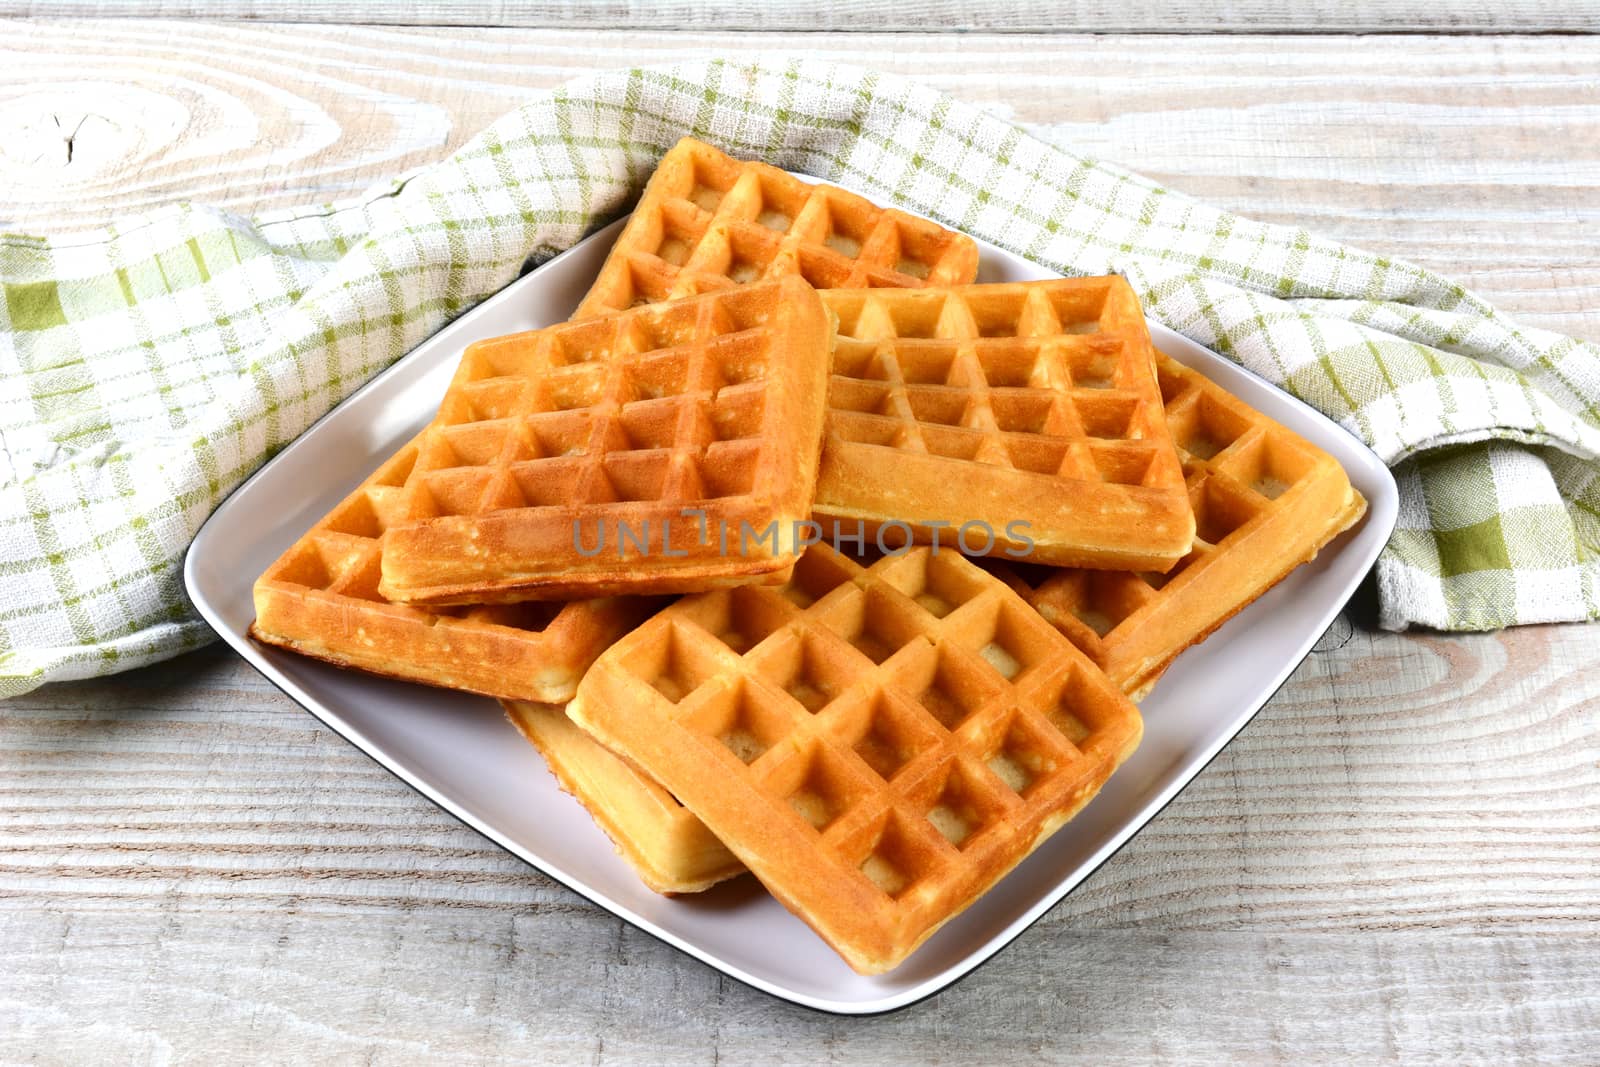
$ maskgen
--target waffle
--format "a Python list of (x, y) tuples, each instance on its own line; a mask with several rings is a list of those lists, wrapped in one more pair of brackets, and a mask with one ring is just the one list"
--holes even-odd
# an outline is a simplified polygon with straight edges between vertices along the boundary
[(737, 161), (698, 141), (686, 137), (664, 156), (574, 319), (588, 319), (644, 304), (682, 298), (757, 280), (799, 275), (818, 288), (910, 287), (965, 284), (976, 278), (978, 247), (969, 237), (893, 209), (880, 209), (861, 197), (832, 186), (807, 183), (767, 164)]
[(1202, 375), (1161, 354), (1158, 373), (1169, 426), (1178, 446), (1198, 527), (1193, 550), (1166, 575), (1043, 568), (984, 561), (1137, 700), (1143, 698), (1178, 653), (1200, 641), (1362, 517), (1367, 505), (1334, 458), (1239, 400)]
[(839, 521), (839, 528), (903, 540), (907, 529), (923, 544), (937, 536), (971, 554), (1026, 555), (1030, 562), (1125, 570), (1167, 570), (1189, 551), (1195, 527), (1181, 472), (1162, 413), (1149, 336), (1137, 298), (1124, 279), (1114, 276), (914, 291), (833, 291), (821, 295), (837, 319), (828, 420), (815, 512)]
[(641, 598), (614, 598), (558, 604), (535, 604), (426, 610), (388, 602), (379, 595), (380, 537), (397, 513), (405, 475), (415, 461), (421, 438), (413, 439), (273, 563), (254, 585), (256, 618), (249, 631), (255, 639), (340, 665), (398, 678), (500, 697), (553, 701), (569, 700), (586, 668), (602, 650), (646, 616), (657, 605)]
[(563, 789), (577, 799), (612, 840), (618, 852), (654, 891), (665, 894), (694, 893), (745, 871), (743, 864), (694, 816), (656, 782), (604, 748), (571, 722), (562, 705), (501, 701), (509, 719), (544, 758)]
[(384, 542), (380, 591), (391, 600), (432, 605), (685, 592), (755, 580), (783, 581), (796, 558), (796, 525), (809, 517), (824, 418), (829, 326), (816, 292), (798, 277), (476, 343), (468, 348), (404, 485), (403, 520), (391, 523)]
[(1138, 742), (1142, 728), (1136, 708), (1076, 648), (1004, 585), (955, 552), (916, 548), (865, 567), (822, 545), (810, 547), (783, 588), (751, 586), (683, 598), (615, 645), (591, 667), (568, 710), (574, 721), (677, 795), (773, 892), (862, 974), (887, 971), (1003, 875), (1087, 802)]

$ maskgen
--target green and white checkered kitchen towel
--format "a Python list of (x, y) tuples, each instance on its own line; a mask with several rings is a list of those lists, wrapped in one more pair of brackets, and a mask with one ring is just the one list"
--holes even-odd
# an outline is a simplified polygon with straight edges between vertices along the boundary
[(247, 218), (184, 204), (67, 238), (0, 235), (0, 696), (148, 663), (202, 643), (210, 635), (184, 598), (180, 563), (189, 540), (214, 506), (250, 472), (363, 382), (459, 314), (627, 207), (663, 151), (687, 132), (736, 153), (838, 181), (975, 234), (1066, 274), (1124, 273), (1157, 319), (1238, 361), (1330, 414), (1395, 466), (1402, 492), (1400, 527), (1379, 563), (1383, 625), (1473, 629), (1600, 615), (1600, 349), (1556, 334), (1517, 326), (1480, 299), (1422, 268), (1209, 208), (1120, 169), (1049, 146), (992, 115), (900, 78), (818, 63), (777, 59), (604, 73), (535, 97), (439, 164), (351, 203)]

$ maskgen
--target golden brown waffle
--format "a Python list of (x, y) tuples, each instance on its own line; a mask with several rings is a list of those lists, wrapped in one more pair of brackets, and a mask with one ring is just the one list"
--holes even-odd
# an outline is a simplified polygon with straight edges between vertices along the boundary
[(815, 291), (801, 279), (788, 279), (476, 343), (467, 349), (434, 423), (427, 430), (385, 539), (380, 589), (389, 599), (429, 605), (683, 592), (755, 580), (782, 581), (796, 558), (795, 525), (809, 517), (824, 415), (829, 324)]
[(1024, 554), (1031, 563), (1165, 571), (1189, 552), (1195, 523), (1162, 409), (1148, 332), (1136, 295), (1124, 280), (1114, 276), (924, 290), (831, 291), (821, 296), (838, 321), (829, 394), (829, 416), (815, 509), (851, 533), (860, 527), (902, 540), (907, 525), (922, 544), (936, 536), (973, 554)]
[(571, 602), (428, 610), (391, 603), (378, 594), (380, 539), (386, 526), (400, 513), (403, 481), (416, 458), (420, 437), (411, 441), (285, 552), (254, 584), (256, 618), (249, 631), (255, 639), (340, 665), (408, 680), (502, 697), (552, 701), (569, 700), (586, 668), (604, 648), (644, 618), (658, 603), (640, 598), (617, 598)]
[(747, 587), (683, 598), (612, 647), (589, 671), (568, 711), (575, 722), (648, 773), (683, 802), (788, 906), (863, 974), (887, 971), (1001, 877), (1088, 801), (1136, 744), (1143, 728), (1136, 709), (1083, 655), (1011, 591), (955, 552), (918, 548), (864, 567), (823, 546), (809, 548), (783, 588)]
[(1018, 566), (985, 562), (1135, 698), (1141, 699), (1180, 652), (1203, 639), (1362, 517), (1367, 505), (1334, 457), (1247, 405), (1199, 373), (1162, 354), (1157, 366), (1170, 429), (1179, 449), (1198, 528), (1194, 548), (1174, 570), (1164, 575)]
[(763, 279), (799, 275), (818, 288), (908, 287), (967, 284), (976, 277), (979, 250), (969, 237), (893, 209), (881, 209), (861, 197), (832, 186), (807, 183), (763, 163), (737, 161), (706, 144), (686, 137), (664, 156), (574, 319), (586, 319), (649, 303), (680, 298)]
[(656, 782), (606, 749), (571, 722), (562, 706), (503, 700), (508, 718), (542, 755), (563, 789), (577, 799), (614, 843), (617, 851), (653, 890), (664, 894), (695, 893), (743, 872), (745, 867), (702, 823)]

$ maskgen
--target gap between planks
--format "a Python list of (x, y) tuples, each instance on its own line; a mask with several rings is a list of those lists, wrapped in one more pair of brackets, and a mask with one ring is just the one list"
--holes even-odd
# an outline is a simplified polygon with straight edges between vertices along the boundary
[(1326, 34), (1413, 33), (1438, 35), (1521, 34), (1586, 34), (1600, 31), (1600, 4), (1594, 0), (1557, 4), (1533, 0), (1472, 0), (1443, 4), (1430, 0), (1317, 0), (1293, 5), (1292, 15), (1271, 0), (1200, 0), (1180, 5), (1167, 0), (987, 0), (819, 0), (807, 5), (762, 3), (758, 0), (682, 0), (674, 3), (622, 0), (589, 4), (580, 0), (436, 0), (404, 5), (363, 0), (93, 0), (0, 0), (0, 17), (193, 18), (358, 25), (684, 30), (711, 27), (741, 31), (826, 32), (1196, 34)]

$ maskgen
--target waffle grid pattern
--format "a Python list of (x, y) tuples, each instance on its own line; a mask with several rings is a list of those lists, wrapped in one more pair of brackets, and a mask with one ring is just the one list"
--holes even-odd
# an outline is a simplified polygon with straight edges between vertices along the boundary
[(832, 431), (843, 439), (1093, 482), (1159, 486), (1174, 480), (1177, 468), (1157, 461), (1169, 453), (1152, 405), (1138, 346), (1100, 323), (1109, 286), (1069, 284), (977, 287), (942, 299), (931, 293), (907, 301), (864, 294), (829, 294), (823, 299), (841, 317), (829, 397)]
[(757, 468), (770, 337), (756, 329), (762, 321), (736, 318), (738, 300), (677, 307), (624, 320), (606, 319), (578, 327), (487, 341), (469, 348), (438, 423), (428, 437), (417, 474), (436, 515), (474, 515), (507, 508), (622, 503), (644, 500), (692, 501), (751, 493)]
[[(1008, 547), (1027, 547), (1003, 535), (1009, 521), (1027, 518), (1043, 562), (1095, 562), (1093, 545), (1063, 546), (1062, 515), (1083, 520), (1089, 539), (1103, 533), (1088, 524), (1087, 516), (1114, 513), (1118, 547), (1170, 566), (1188, 546), (1183, 477), (1162, 412), (1147, 329), (1135, 297), (1124, 281), (1115, 277), (979, 286), (924, 292), (842, 291), (821, 294), (839, 321), (829, 393), (829, 431), (816, 511), (841, 517), (873, 517), (884, 509), (880, 489), (891, 468), (908, 498), (929, 502), (917, 517), (960, 523), (982, 519)], [(1138, 487), (1152, 492), (1133, 496), (1102, 491), (1105, 486)], [(907, 466), (908, 456), (937, 457), (943, 463)], [(1091, 558), (1063, 559), (1074, 552)]]
[[(809, 319), (797, 320), (792, 303), (816, 298), (798, 281), (754, 287), (476, 343), (467, 349), (435, 422), (428, 428), (404, 490), (407, 522), (392, 533), (384, 558), (384, 591), (405, 600), (447, 602), (431, 593), (458, 576), (463, 584), (482, 583), (463, 596), (497, 598), (497, 584), (581, 565), (572, 522), (583, 517), (582, 536), (613, 538), (599, 557), (616, 561), (622, 523), (637, 531), (652, 519), (659, 538), (662, 520), (676, 520), (672, 548), (705, 554), (696, 520), (682, 518), (683, 509), (699, 507), (737, 531), (742, 520), (761, 531), (779, 512), (804, 517), (812, 475), (794, 460), (807, 454), (805, 384), (823, 355), (806, 350)], [(497, 553), (476, 537), (488, 523), (534, 531), (525, 551)], [(734, 551), (709, 561), (720, 574), (757, 573), (783, 563), (754, 552)], [(426, 560), (410, 558), (423, 529), (443, 537)], [(672, 565), (659, 545), (643, 544), (659, 567)]]
[(378, 673), (499, 696), (552, 701), (569, 700), (587, 666), (607, 646), (647, 613), (644, 601), (599, 600), (424, 609), (389, 602), (378, 593), (382, 535), (390, 523), (406, 515), (403, 481), (416, 459), (420, 438), (410, 441), (275, 561), (256, 583), (257, 618), (251, 633), (259, 640)]
[[(986, 564), (1096, 662), (1110, 671), (1115, 682), (1144, 691), (1168, 662), (1358, 518), (1365, 507), (1335, 460), (1199, 374), (1160, 354), (1157, 369), (1166, 417), (1181, 463), (1197, 526), (1193, 549), (1168, 573), (1060, 569), (1004, 563)], [(1179, 605), (1192, 622), (1174, 647), (1127, 658), (1119, 653), (1148, 639), (1140, 625), (1157, 607)], [(1198, 602), (1190, 590), (1217, 559), (1250, 551), (1249, 572), (1259, 580), (1252, 588), (1206, 589)], [(1262, 542), (1245, 540), (1270, 522), (1285, 527), (1274, 552), (1263, 553)], [(1134, 675), (1127, 672), (1141, 664), (1147, 671)]]
[(894, 209), (880, 209), (865, 199), (835, 187), (808, 183), (767, 164), (737, 161), (706, 144), (686, 138), (664, 156), (616, 246), (574, 318), (592, 318), (643, 304), (666, 301), (765, 279), (797, 275), (819, 289), (893, 287), (966, 284), (975, 278), (979, 252), (970, 238)]
[[(770, 889), (809, 921), (858, 969), (871, 972), (891, 966), (1008, 869), (1090, 797), (1138, 739), (1138, 712), (1064, 638), (1010, 591), (955, 552), (917, 549), (864, 566), (820, 545), (803, 555), (788, 586), (748, 587), (685, 598), (617, 645), (591, 671), (572, 710), (575, 718), (639, 762), (687, 803), (739, 854), (739, 825), (778, 825), (789, 844), (762, 851), (838, 883), (818, 899), (806, 899), (803, 880), (743, 854)], [(652, 760), (612, 732), (619, 727), (658, 735), (684, 762)], [(638, 696), (616, 707), (595, 695), (608, 674)], [(851, 944), (850, 924), (871, 921), (876, 945)], [(698, 803), (709, 780), (713, 811)]]

